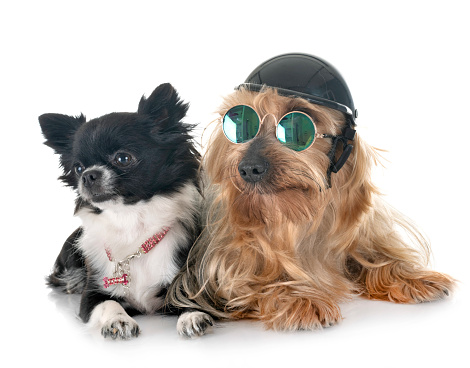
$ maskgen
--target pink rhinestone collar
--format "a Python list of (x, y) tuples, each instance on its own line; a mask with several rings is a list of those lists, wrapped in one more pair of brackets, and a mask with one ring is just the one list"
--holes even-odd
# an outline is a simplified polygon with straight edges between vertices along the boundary
[(130, 267), (129, 262), (133, 259), (142, 256), (142, 254), (146, 254), (161, 242), (170, 229), (169, 227), (165, 227), (162, 231), (154, 235), (145, 241), (139, 248), (136, 252), (128, 256), (121, 261), (117, 261), (112, 257), (111, 250), (108, 248), (105, 249), (107, 256), (110, 261), (115, 263), (115, 269), (114, 274), (112, 278), (104, 277), (103, 279), (104, 285), (103, 283), (104, 288), (108, 288), (108, 287), (113, 285), (120, 284), (124, 287), (124, 294), (129, 288), (129, 284), (131, 280), (130, 275)]

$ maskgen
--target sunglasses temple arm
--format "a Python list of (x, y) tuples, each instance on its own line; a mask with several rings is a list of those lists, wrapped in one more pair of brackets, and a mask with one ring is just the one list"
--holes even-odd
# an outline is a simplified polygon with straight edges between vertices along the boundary
[(315, 138), (333, 138), (337, 137), (337, 136), (329, 134), (321, 134), (317, 133), (316, 135), (315, 133)]

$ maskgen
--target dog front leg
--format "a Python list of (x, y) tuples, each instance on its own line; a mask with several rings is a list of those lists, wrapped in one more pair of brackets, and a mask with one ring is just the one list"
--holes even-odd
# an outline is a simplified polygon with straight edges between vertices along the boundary
[(248, 317), (261, 320), (268, 329), (279, 330), (314, 330), (332, 326), (338, 323), (342, 320), (341, 310), (336, 302), (314, 286), (306, 284), (290, 285), (279, 285), (273, 284), (266, 287), (256, 297), (252, 304), (253, 312), (247, 314)]
[[(355, 249), (351, 253), (346, 265), (347, 273), (352, 280), (356, 282), (362, 295), (368, 298), (399, 303), (408, 303), (412, 304), (442, 299), (448, 296), (452, 291), (455, 285), (455, 280), (447, 275), (427, 269), (427, 257), (418, 257), (418, 252), (404, 242), (400, 234), (391, 229), (387, 231), (383, 229), (385, 221), (381, 221), (382, 225), (381, 231), (388, 236), (373, 233), (375, 228), (370, 229), (371, 236), (367, 238), (360, 238)], [(423, 238), (415, 229), (402, 220), (402, 226), (415, 239)], [(423, 239), (423, 249), (427, 248)]]
[(113, 339), (122, 339), (126, 340), (133, 337), (137, 337), (140, 333), (140, 329), (136, 321), (129, 316), (121, 305), (116, 301), (111, 299), (110, 295), (95, 291), (85, 290), (82, 296), (80, 307), (80, 316), (82, 320), (92, 326), (97, 326), (101, 331), (102, 337), (110, 337)]
[(413, 263), (402, 260), (396, 260), (388, 259), (380, 265), (368, 264), (363, 266), (358, 263), (355, 267), (360, 270), (358, 280), (362, 290), (362, 295), (370, 299), (389, 301), (397, 303), (403, 303), (412, 304), (442, 299), (448, 296), (454, 288), (455, 282), (452, 278), (444, 274), (420, 267)]
[(213, 318), (207, 313), (192, 309), (186, 309), (179, 315), (177, 323), (177, 330), (180, 335), (185, 337), (192, 338), (201, 336), (205, 335), (209, 328), (213, 326), (214, 324)]

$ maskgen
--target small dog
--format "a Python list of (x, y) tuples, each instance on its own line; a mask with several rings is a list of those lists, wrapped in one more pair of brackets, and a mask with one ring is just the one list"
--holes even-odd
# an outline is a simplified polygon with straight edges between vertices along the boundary
[[(353, 148), (342, 169), (328, 179), (329, 155), (333, 137), (338, 136), (345, 125), (345, 113), (296, 97), (287, 97), (265, 86), (260, 92), (241, 88), (225, 99), (220, 111), (221, 118), (212, 135), (203, 159), (203, 167), (208, 179), (205, 194), (205, 209), (206, 227), (191, 251), (187, 268), (176, 277), (169, 294), (170, 300), (181, 307), (200, 309), (219, 319), (252, 319), (262, 321), (267, 328), (278, 330), (316, 329), (336, 324), (343, 318), (338, 304), (356, 295), (371, 299), (405, 303), (419, 303), (445, 298), (453, 288), (454, 280), (449, 276), (426, 269), (429, 251), (426, 241), (409, 221), (380, 198), (378, 191), (371, 181), (371, 167), (377, 160), (377, 152), (356, 135)], [(307, 116), (315, 122), (320, 138), (305, 150), (298, 152), (279, 142), (288, 133), (276, 131), (280, 118), (293, 111)], [(222, 120), (235, 106), (249, 108), (260, 117), (261, 122), (258, 133), (247, 130), (252, 139), (237, 145), (235, 133), (222, 130)], [(188, 336), (201, 335), (191, 328), (191, 312), (181, 314), (178, 326), (179, 333)], [(418, 244), (418, 250), (409, 245), (396, 227), (400, 227)]]
[(198, 179), (200, 156), (194, 145), (190, 134), (192, 127), (181, 122), (189, 106), (182, 102), (171, 84), (161, 84), (148, 98), (142, 97), (136, 113), (112, 113), (86, 122), (83, 115), (76, 117), (57, 114), (40, 115), (39, 120), (47, 145), (59, 153), (64, 175), (59, 178), (77, 191), (75, 214), (81, 218), (83, 224), (66, 241), (56, 261), (53, 272), (48, 278), (49, 284), (70, 293), (82, 293), (79, 314), (82, 320), (99, 326), (104, 337), (126, 339), (140, 335), (140, 327), (125, 311), (150, 314), (164, 309), (166, 291), (172, 280), (186, 260), (188, 252), (199, 232), (200, 189)]

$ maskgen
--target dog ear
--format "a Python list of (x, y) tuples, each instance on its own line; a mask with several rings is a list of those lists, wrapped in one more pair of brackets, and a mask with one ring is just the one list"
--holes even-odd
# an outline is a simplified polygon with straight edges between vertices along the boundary
[(372, 166), (378, 163), (378, 154), (374, 148), (370, 146), (357, 135), (352, 151), (351, 156), (346, 162), (341, 170), (332, 176), (333, 183), (332, 188), (333, 198), (336, 209), (335, 233), (341, 233), (350, 234), (345, 229), (355, 228), (363, 215), (369, 211), (373, 204), (373, 195), (378, 192), (377, 188), (373, 185), (371, 174)]
[(39, 121), (43, 134), (46, 139), (44, 144), (54, 149), (56, 153), (63, 155), (70, 152), (72, 137), (78, 129), (86, 120), (85, 116), (81, 113), (80, 116), (74, 117), (66, 115), (49, 113), (39, 116)]
[(142, 97), (139, 103), (137, 114), (147, 115), (154, 119), (154, 122), (159, 125), (159, 128), (163, 130), (167, 130), (177, 125), (185, 116), (189, 107), (189, 104), (184, 103), (180, 98), (177, 92), (171, 84), (167, 83), (158, 86), (148, 98)]

